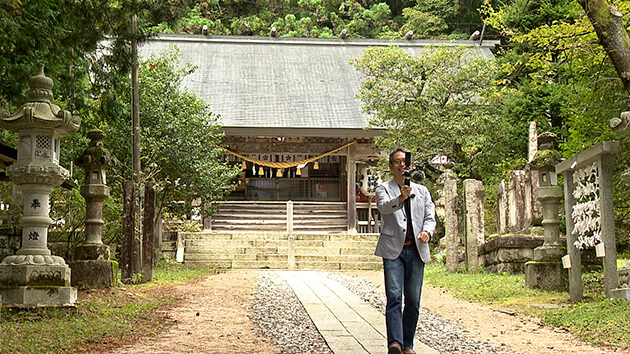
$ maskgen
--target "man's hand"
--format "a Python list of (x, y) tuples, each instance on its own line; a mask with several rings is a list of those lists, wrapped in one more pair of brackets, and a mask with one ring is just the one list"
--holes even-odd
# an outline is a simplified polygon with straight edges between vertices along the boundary
[(401, 204), (404, 200), (408, 199), (411, 193), (411, 186), (406, 185), (402, 185), (404, 186), (401, 186), (401, 193), (399, 197), (399, 201)]
[(428, 243), (430, 239), (430, 234), (428, 232), (424, 231), (423, 231), (419, 233), (418, 238), (419, 240), (423, 242)]

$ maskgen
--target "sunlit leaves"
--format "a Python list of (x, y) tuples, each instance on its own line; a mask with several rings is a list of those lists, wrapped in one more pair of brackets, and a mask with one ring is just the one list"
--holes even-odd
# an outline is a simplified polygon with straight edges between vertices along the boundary
[(484, 146), (494, 144), (502, 128), (485, 97), (493, 94), (492, 74), (496, 69), (492, 60), (475, 56), (464, 47), (426, 47), (420, 56), (414, 56), (404, 49), (392, 46), (367, 49), (362, 57), (352, 62), (366, 77), (361, 87), (359, 96), (364, 103), (365, 110), (372, 114), (371, 125), (375, 127), (387, 127), (387, 136), (377, 140), (380, 147), (387, 150), (397, 146), (401, 146), (414, 152), (416, 161), (427, 161), (438, 155), (447, 155), (461, 173), (466, 176), (493, 173), (487, 169), (480, 173), (480, 165), (476, 165)]

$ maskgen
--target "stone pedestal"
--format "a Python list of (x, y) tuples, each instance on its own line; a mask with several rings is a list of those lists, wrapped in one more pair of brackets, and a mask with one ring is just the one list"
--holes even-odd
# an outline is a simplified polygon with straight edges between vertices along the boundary
[(116, 287), (118, 281), (118, 263), (110, 259), (110, 250), (107, 245), (99, 244), (82, 244), (75, 249), (75, 260), (69, 263), (72, 270), (72, 278), (71, 285), (81, 289), (104, 288)]
[(525, 264), (525, 274), (526, 284), (531, 288), (552, 291), (568, 291), (568, 273), (564, 270), (561, 262), (550, 262), (530, 261)]
[(55, 256), (32, 256), (15, 256), (16, 264), (9, 264), (5, 261), (0, 266), (0, 290), (2, 294), (2, 302), (5, 306), (14, 307), (24, 307), (73, 306), (77, 296), (77, 290), (71, 287), (70, 269), (63, 261), (59, 262)]
[(110, 288), (116, 286), (118, 282), (118, 263), (111, 260), (78, 260), (70, 262), (72, 270), (72, 286), (82, 289)]
[(618, 270), (618, 288), (612, 289), (610, 292), (612, 298), (622, 299), (626, 300), (630, 300), (630, 260), (622, 269)]

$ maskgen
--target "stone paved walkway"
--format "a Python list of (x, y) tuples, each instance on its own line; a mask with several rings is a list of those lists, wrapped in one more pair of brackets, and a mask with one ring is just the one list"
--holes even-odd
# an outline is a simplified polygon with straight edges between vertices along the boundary
[[(335, 354), (350, 353), (386, 353), (386, 332), (384, 316), (371, 306), (337, 282), (310, 271), (286, 271), (280, 273), (288, 282), (307, 311), (313, 322)], [(416, 340), (414, 346), (416, 353), (437, 353), (439, 352), (423, 344)]]

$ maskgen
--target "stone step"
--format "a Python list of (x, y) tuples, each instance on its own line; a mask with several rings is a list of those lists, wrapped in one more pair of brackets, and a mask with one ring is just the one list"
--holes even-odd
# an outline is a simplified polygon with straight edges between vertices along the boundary
[(301, 270), (378, 270), (382, 269), (382, 262), (362, 262), (358, 263), (354, 262), (343, 262), (309, 261), (305, 261), (296, 263), (296, 269)]
[[(199, 248), (217, 248), (221, 249), (233, 247), (253, 248), (270, 247), (288, 248), (288, 240), (278, 240), (274, 239), (268, 240), (263, 239), (251, 240), (229, 240), (217, 239), (215, 240), (202, 240), (186, 241), (186, 247)], [(297, 245), (304, 247), (324, 247), (326, 241), (316, 240), (301, 240)]]
[(300, 255), (296, 254), (295, 257), (296, 262), (317, 262), (315, 261), (324, 262), (354, 262), (358, 263), (373, 262), (382, 262), (382, 258), (372, 255), (309, 255)]
[(288, 269), (288, 264), (287, 259), (283, 261), (234, 261), (232, 264), (233, 269)]
[[(253, 213), (275, 215), (287, 215), (287, 210), (286, 206), (283, 206), (271, 208), (263, 206), (253, 206), (251, 207), (221, 207), (214, 215), (220, 215), (240, 213)], [(347, 214), (345, 205), (342, 207), (314, 207), (310, 208), (304, 207), (293, 208), (294, 214), (302, 215), (315, 214), (320, 214), (324, 215), (329, 214)]]
[(187, 254), (185, 258), (185, 262), (191, 262), (207, 260), (220, 261), (260, 261), (283, 262), (287, 263), (288, 259), (287, 254), (219, 254), (197, 253), (192, 254)]
[[(249, 241), (256, 240), (288, 240), (289, 235), (285, 232), (271, 233), (247, 232), (225, 233), (217, 233), (213, 231), (200, 231), (202, 232), (183, 233), (180, 235), (188, 241), (194, 240), (196, 242), (208, 240), (245, 240)], [(317, 233), (303, 233), (305, 234), (294, 235), (296, 242), (307, 240), (314, 241), (357, 242), (355, 241), (372, 242), (378, 242), (379, 234), (335, 234), (333, 235)], [(342, 243), (338, 245), (344, 245)]]
[[(289, 236), (286, 232), (254, 233), (243, 232), (225, 233), (209, 232), (201, 232), (180, 234), (179, 238), (184, 237), (185, 242), (184, 263), (191, 265), (202, 265), (220, 269), (288, 269)], [(319, 233), (296, 234), (292, 243), (294, 259), (296, 269), (306, 269), (345, 270), (382, 269), (382, 259), (373, 255), (378, 238), (377, 234), (325, 234)]]
[[(285, 231), (287, 227), (287, 209), (286, 202), (225, 202), (212, 217), (212, 230), (221, 232), (248, 231), (261, 231), (265, 232), (276, 231)], [(342, 202), (324, 203), (297, 203), (293, 203), (293, 227), (295, 231), (301, 233), (305, 232), (342, 233), (347, 231), (347, 219), (346, 204)]]
[[(214, 221), (220, 221), (232, 224), (245, 224), (252, 225), (275, 224), (286, 226), (287, 222), (286, 218), (270, 218), (260, 219), (260, 216), (252, 215), (239, 215), (237, 216), (224, 217)], [(294, 225), (303, 225), (327, 223), (335, 225), (346, 226), (347, 224), (347, 220), (345, 216), (339, 217), (333, 217), (331, 216), (323, 218), (309, 216), (309, 217), (294, 219)]]

